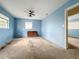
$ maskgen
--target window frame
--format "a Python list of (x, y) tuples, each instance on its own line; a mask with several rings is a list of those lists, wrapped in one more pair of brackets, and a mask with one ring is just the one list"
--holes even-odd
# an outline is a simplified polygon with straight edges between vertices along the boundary
[[(33, 23), (31, 22), (25, 22), (25, 29), (26, 29), (28, 30), (33, 29)], [(27, 25), (26, 26), (26, 24), (27, 24)], [(30, 27), (29, 28), (29, 26), (30, 26)]]
[(3, 21), (4, 22), (4, 26), (2, 25), (0, 25), (0, 29), (9, 29), (9, 17), (5, 16), (4, 14), (0, 13), (0, 15), (3, 15), (1, 16), (0, 16), (0, 20), (1, 18), (0, 22)]

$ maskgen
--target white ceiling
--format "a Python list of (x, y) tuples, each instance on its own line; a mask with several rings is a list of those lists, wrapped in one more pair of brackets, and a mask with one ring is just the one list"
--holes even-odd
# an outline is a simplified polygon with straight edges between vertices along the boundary
[[(3, 2), (1, 3), (3, 7), (15, 17), (29, 19), (43, 19), (44, 18), (53, 12), (58, 8), (60, 7), (68, 1), (69, 0), (3, 0)], [(25, 10), (26, 9), (33, 9), (34, 10), (36, 15), (32, 17), (28, 17), (28, 15), (26, 14), (29, 14), (24, 12)], [(27, 10), (26, 12), (28, 12)]]

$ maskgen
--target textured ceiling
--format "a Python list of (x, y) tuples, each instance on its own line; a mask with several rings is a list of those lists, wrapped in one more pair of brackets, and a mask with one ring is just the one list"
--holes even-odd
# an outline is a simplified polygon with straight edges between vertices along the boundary
[[(69, 0), (3, 0), (3, 2), (1, 3), (3, 7), (15, 17), (29, 19), (42, 19), (46, 17), (53, 12), (58, 8), (60, 7), (68, 1)], [(26, 10), (26, 14), (25, 11), (24, 13), (25, 9), (31, 9), (34, 10), (36, 15), (32, 17), (29, 17), (28, 14), (28, 10)]]

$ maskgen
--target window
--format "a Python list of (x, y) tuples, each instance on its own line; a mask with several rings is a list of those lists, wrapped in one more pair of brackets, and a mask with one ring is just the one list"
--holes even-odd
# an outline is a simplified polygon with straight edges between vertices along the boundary
[(6, 16), (0, 13), (0, 28), (9, 28), (9, 18)]
[(32, 29), (32, 22), (25, 22), (25, 29)]
[(79, 13), (71, 16), (68, 16), (68, 29), (79, 29)]

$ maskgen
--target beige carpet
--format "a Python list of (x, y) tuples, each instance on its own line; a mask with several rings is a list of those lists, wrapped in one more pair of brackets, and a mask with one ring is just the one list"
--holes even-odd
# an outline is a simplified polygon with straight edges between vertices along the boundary
[(54, 47), (55, 46), (51, 45), (52, 44), (48, 42), (39, 37), (35, 37), (37, 38), (24, 38), (18, 39), (13, 41), (12, 44), (8, 45), (7, 47), (0, 51), (0, 59), (79, 59), (79, 49), (74, 49), (66, 50)]

